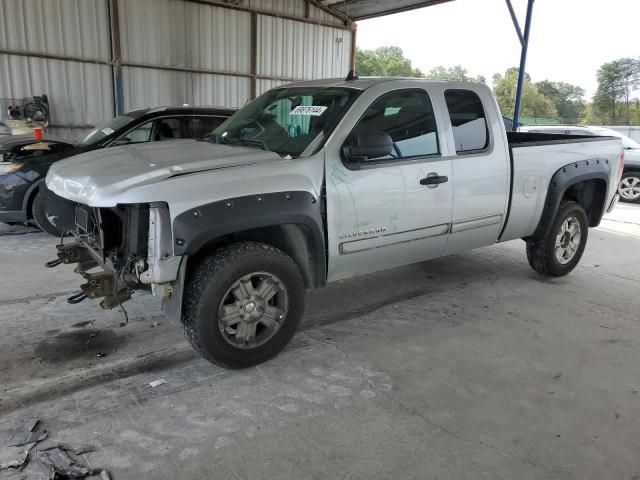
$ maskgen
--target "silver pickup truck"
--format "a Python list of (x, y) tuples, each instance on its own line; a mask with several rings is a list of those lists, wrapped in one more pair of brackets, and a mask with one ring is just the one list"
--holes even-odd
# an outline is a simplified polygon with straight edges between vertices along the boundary
[(618, 138), (505, 132), (499, 108), (488, 86), (477, 84), (384, 78), (300, 82), (272, 89), (244, 107), (202, 141), (181, 140), (113, 148), (84, 154), (56, 163), (47, 174), (47, 186), (59, 196), (77, 202), (75, 240), (58, 246), (56, 263), (77, 264), (76, 271), (87, 280), (70, 302), (102, 297), (102, 308), (114, 308), (129, 299), (134, 290), (147, 289), (161, 298), (168, 317), (181, 323), (190, 344), (209, 361), (233, 369), (259, 364), (279, 353), (292, 337), (304, 313), (305, 289), (321, 287), (329, 282), (422, 261), (518, 238), (525, 240), (530, 267), (543, 275), (566, 275), (576, 266), (585, 248), (589, 227), (595, 227), (617, 201), (616, 189), (623, 167), (623, 146)]

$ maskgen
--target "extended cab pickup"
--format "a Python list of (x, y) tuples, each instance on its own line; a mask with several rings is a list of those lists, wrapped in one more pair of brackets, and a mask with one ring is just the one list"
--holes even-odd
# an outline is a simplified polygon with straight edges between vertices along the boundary
[(517, 238), (525, 240), (530, 267), (543, 275), (566, 275), (576, 266), (584, 250), (588, 232), (617, 201), (616, 190), (623, 166), (621, 139), (505, 132), (498, 106), (487, 85), (388, 78), (297, 82), (270, 90), (232, 116), (203, 141), (173, 141), (107, 149), (81, 155), (54, 164), (47, 175), (47, 186), (55, 193), (77, 203), (75, 241), (57, 247), (59, 259), (49, 264), (74, 263), (87, 281), (70, 301), (101, 297), (103, 308), (112, 308), (128, 300), (134, 290), (147, 289), (163, 299), (163, 308), (170, 319), (181, 321), (190, 344), (208, 360), (233, 369), (255, 365), (277, 354), (291, 339), (304, 313), (305, 289), (320, 287), (328, 282), (413, 263)]

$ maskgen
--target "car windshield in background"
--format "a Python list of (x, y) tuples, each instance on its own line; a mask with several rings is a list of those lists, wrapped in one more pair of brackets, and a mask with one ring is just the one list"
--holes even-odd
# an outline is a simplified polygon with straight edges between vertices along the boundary
[(133, 121), (137, 118), (144, 114), (148, 110), (136, 110), (121, 116), (116, 117), (102, 124), (95, 127), (76, 141), (76, 145), (81, 146), (90, 146), (99, 142)]
[(304, 154), (310, 154), (320, 147), (360, 92), (354, 89), (344, 88), (295, 87), (290, 88), (270, 90), (239, 111), (213, 131), (210, 140), (221, 143), (262, 149), (275, 152), (282, 156), (298, 157)]

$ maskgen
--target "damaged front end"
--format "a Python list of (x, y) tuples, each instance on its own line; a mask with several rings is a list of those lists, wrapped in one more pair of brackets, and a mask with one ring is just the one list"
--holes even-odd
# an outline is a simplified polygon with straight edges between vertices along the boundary
[(75, 272), (83, 276), (86, 282), (80, 286), (81, 290), (67, 299), (68, 303), (78, 303), (87, 298), (94, 299), (103, 298), (100, 304), (103, 309), (111, 309), (129, 300), (134, 290), (147, 290), (163, 298), (171, 297), (171, 282), (176, 279), (181, 257), (173, 257), (170, 218), (168, 207), (163, 203), (121, 205), (111, 208), (93, 208), (78, 203), (75, 210), (75, 228), (73, 232), (74, 240), (69, 243), (62, 243), (57, 246), (57, 260), (47, 263), (48, 267), (64, 264), (76, 264)]

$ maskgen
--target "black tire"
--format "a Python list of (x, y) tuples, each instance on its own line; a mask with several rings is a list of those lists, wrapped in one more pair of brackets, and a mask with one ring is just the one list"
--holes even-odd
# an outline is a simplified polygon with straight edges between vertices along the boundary
[[(286, 346), (293, 336), (303, 316), (305, 305), (305, 290), (304, 281), (299, 269), (293, 260), (281, 251), (269, 245), (253, 242), (239, 242), (221, 248), (203, 259), (190, 275), (185, 285), (182, 320), (185, 336), (193, 348), (203, 357), (214, 364), (231, 369), (247, 368), (264, 362), (275, 356)], [(226, 307), (222, 305), (231, 298), (230, 289), (244, 278), (261, 274), (272, 275), (285, 290), (275, 295), (283, 295), (287, 300), (286, 313), (279, 317), (278, 327), (264, 343), (253, 346), (238, 347), (230, 342), (238, 341), (240, 322), (236, 326), (235, 335), (227, 332), (234, 327), (222, 327), (220, 312)], [(255, 340), (268, 329), (260, 323), (256, 329), (262, 327), (262, 333), (256, 334)], [(258, 284), (254, 292), (259, 292), (261, 284)], [(236, 309), (236, 303), (226, 306)], [(240, 308), (244, 315), (248, 315), (244, 310)]]
[(620, 200), (624, 202), (633, 203), (640, 203), (640, 171), (628, 171), (623, 174), (618, 188), (618, 192), (620, 195)]
[(45, 232), (60, 238), (63, 232), (62, 229), (53, 224), (46, 214), (44, 202), (44, 197), (41, 192), (37, 192), (32, 204), (32, 214), (33, 220), (38, 228)]
[[(588, 234), (588, 219), (583, 207), (574, 201), (562, 200), (555, 219), (546, 237), (539, 240), (528, 240), (526, 244), (527, 257), (530, 265), (536, 272), (549, 276), (562, 276), (571, 272), (579, 262), (586, 246)], [(572, 256), (566, 259), (566, 263), (560, 261), (556, 252), (556, 242), (566, 221), (570, 221), (574, 219), (578, 224), (580, 237), (578, 245), (573, 251)], [(564, 233), (562, 238), (564, 242), (568, 233)]]

